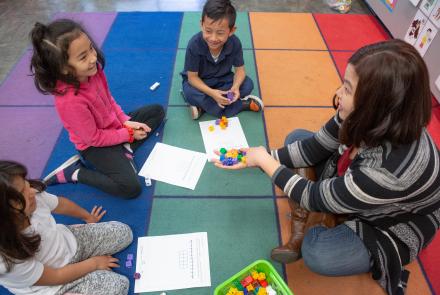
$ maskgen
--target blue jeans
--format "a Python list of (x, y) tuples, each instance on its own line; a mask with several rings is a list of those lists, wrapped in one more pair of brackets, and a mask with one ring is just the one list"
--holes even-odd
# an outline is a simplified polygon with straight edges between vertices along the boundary
[(323, 226), (317, 226), (309, 229), (305, 235), (301, 249), (302, 256), (307, 267), (314, 272), (322, 275), (331, 276), (344, 276), (365, 273), (370, 271), (370, 254), (363, 242), (353, 230), (344, 224), (341, 224), (333, 228), (327, 228)]
[[(352, 229), (345, 225), (341, 224), (333, 228), (327, 228), (323, 226), (317, 226), (309, 229), (305, 235), (302, 245), (301, 251), (304, 262), (312, 271), (322, 275), (331, 276), (340, 276), (351, 275), (369, 272), (370, 268), (370, 255), (368, 250), (361, 239)], [(285, 140), (285, 146), (296, 141), (306, 139), (311, 137), (315, 134), (310, 131), (302, 129), (297, 129), (290, 133)], [(325, 160), (315, 166), (316, 175), (319, 177), (324, 169)]]
[[(233, 103), (229, 105), (224, 108), (221, 108), (214, 99), (190, 85), (188, 81), (184, 81), (182, 85), (182, 89), (186, 100), (190, 105), (196, 106), (201, 108), (207, 113), (211, 115), (219, 118), (223, 116), (230, 117), (235, 115), (242, 111), (242, 101), (239, 99)], [(227, 78), (221, 79), (217, 79), (218, 81), (211, 79), (211, 81), (205, 83), (210, 87), (215, 89), (228, 90), (232, 87), (233, 81), (233, 76), (230, 76), (228, 80)], [(242, 98), (248, 95), (252, 92), (254, 86), (252, 81), (247, 75), (239, 89), (241, 98)]]

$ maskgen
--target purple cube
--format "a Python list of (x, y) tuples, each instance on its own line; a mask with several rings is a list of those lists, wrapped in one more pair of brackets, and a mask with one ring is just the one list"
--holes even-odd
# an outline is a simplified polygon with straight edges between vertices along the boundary
[(134, 255), (130, 253), (128, 254), (127, 255), (127, 260), (133, 260), (134, 256)]
[(228, 100), (232, 101), (234, 97), (234, 93), (231, 91), (230, 90), (227, 94), (227, 96)]
[(132, 265), (132, 260), (126, 260), (125, 266), (128, 268), (132, 268), (133, 264)]

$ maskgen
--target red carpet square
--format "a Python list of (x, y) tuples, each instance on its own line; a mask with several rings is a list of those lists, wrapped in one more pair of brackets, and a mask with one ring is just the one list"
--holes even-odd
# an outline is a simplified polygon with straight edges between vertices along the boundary
[(390, 38), (379, 22), (371, 15), (349, 15), (327, 14), (314, 14), (315, 19), (326, 42), (329, 50), (356, 50), (365, 45), (388, 39)]

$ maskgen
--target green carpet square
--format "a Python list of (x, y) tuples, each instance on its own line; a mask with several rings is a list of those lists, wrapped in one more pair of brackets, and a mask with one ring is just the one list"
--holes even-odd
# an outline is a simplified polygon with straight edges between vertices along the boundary
[[(152, 207), (152, 211), (148, 233), (149, 236), (202, 232), (208, 232), (208, 240), (212, 288), (196, 288), (172, 291), (167, 291), (167, 294), (192, 295), (212, 294), (216, 286), (220, 284), (255, 260), (262, 259), (270, 260), (270, 252), (272, 248), (278, 245), (278, 233), (273, 199), (173, 199), (169, 198), (163, 199), (154, 198)], [(281, 275), (281, 266), (277, 263), (272, 263)]]
[[(160, 182), (156, 182), (155, 191), (155, 196), (270, 196), (273, 194), (270, 180), (260, 169), (254, 168), (245, 169), (237, 171), (228, 171), (215, 167), (214, 164), (207, 162), (195, 189), (193, 190), (183, 188)], [(184, 107), (169, 107), (167, 113), (168, 120), (165, 126), (163, 138), (163, 143), (199, 152), (205, 152), (199, 124), (190, 117), (188, 108)], [(265, 145), (265, 139), (264, 128), (261, 113), (247, 112), (242, 112), (238, 116), (249, 145), (252, 146)], [(204, 114), (201, 120), (213, 120), (214, 117)]]
[[(188, 43), (192, 36), (201, 30), (200, 25), (201, 16), (201, 12), (185, 12), (183, 17), (181, 30), (180, 35), (179, 44), (178, 48), (186, 48)], [(235, 33), (240, 40), (244, 49), (248, 49), (253, 48), (251, 36), (250, 31), (249, 21), (247, 12), (238, 12), (237, 14), (236, 25), (237, 29)]]

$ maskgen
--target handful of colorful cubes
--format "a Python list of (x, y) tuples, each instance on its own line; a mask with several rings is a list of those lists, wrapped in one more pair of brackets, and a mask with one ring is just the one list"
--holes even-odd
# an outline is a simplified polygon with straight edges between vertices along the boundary
[(240, 281), (241, 286), (239, 287), (241, 290), (235, 287), (231, 287), (225, 295), (277, 295), (276, 291), (267, 283), (266, 278), (266, 274), (262, 272), (252, 271), (250, 274)]
[(224, 166), (232, 166), (237, 164), (241, 162), (246, 165), (246, 152), (235, 149), (227, 150), (224, 148), (222, 148), (218, 151), (220, 151), (220, 160)]

